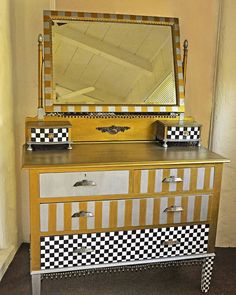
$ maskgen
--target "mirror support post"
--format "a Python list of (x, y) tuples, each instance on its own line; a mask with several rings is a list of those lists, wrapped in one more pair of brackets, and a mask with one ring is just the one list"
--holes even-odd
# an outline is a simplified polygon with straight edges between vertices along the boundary
[(45, 112), (43, 106), (43, 38), (42, 34), (39, 34), (38, 39), (38, 109), (37, 116), (38, 114), (38, 119), (43, 119), (45, 115)]
[(186, 84), (186, 76), (187, 66), (188, 50), (188, 40), (185, 40), (183, 46), (184, 51), (183, 56), (183, 60), (182, 65), (183, 71), (184, 87)]

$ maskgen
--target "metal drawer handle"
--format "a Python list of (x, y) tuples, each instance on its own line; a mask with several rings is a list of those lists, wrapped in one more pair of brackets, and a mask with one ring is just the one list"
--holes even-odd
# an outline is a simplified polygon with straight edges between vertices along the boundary
[(82, 248), (77, 248), (79, 249), (74, 250), (74, 253), (80, 253), (78, 254), (86, 253), (90, 253), (94, 251), (92, 248), (80, 247)]
[(167, 183), (172, 183), (183, 182), (182, 178), (174, 176), (170, 176), (166, 178), (164, 178), (162, 182)]
[(75, 187), (82, 186), (96, 186), (96, 182), (95, 181), (91, 181), (84, 179), (84, 180), (76, 182), (73, 186)]
[(189, 136), (190, 135), (189, 131), (183, 131), (183, 135), (185, 136)]
[(91, 212), (85, 211), (82, 211), (74, 213), (71, 217), (73, 218), (80, 217), (94, 217), (94, 214)]
[(163, 245), (166, 246), (172, 246), (180, 244), (180, 241), (176, 240), (167, 240), (163, 242)]
[(183, 210), (184, 209), (180, 206), (176, 206), (174, 205), (169, 207), (168, 207), (163, 211), (166, 212), (182, 212)]

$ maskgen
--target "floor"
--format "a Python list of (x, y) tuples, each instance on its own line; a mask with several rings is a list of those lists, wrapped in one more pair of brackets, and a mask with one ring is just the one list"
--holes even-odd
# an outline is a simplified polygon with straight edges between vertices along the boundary
[[(181, 266), (179, 267), (170, 267), (163, 269), (157, 269), (129, 272), (98, 274), (81, 277), (65, 279), (43, 280), (42, 285), (42, 295), (72, 295), (76, 294), (83, 295), (142, 295), (146, 294), (151, 295), (194, 295), (201, 294), (200, 289), (200, 266)], [(29, 272), (29, 244), (22, 244), (7, 272), (0, 283), (0, 295), (31, 295), (31, 284)], [(215, 295), (236, 294), (236, 248), (217, 248), (213, 276), (209, 295)]]

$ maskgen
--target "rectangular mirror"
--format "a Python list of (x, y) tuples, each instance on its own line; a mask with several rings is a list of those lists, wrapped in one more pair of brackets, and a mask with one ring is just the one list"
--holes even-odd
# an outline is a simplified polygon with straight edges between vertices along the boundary
[(167, 18), (121, 15), (98, 14), (70, 12), (44, 11), (45, 75), (45, 95), (46, 111), (97, 111), (108, 112), (123, 111), (129, 112), (136, 111), (182, 112), (184, 107), (184, 95), (182, 66), (180, 52), (178, 18)]

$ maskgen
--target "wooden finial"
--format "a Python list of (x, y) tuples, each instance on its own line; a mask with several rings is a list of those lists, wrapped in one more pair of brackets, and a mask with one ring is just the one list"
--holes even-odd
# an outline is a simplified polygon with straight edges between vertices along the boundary
[(184, 87), (186, 84), (186, 76), (187, 66), (188, 50), (188, 40), (185, 40), (183, 46), (184, 53), (183, 54), (183, 60), (182, 65), (183, 71)]
[(38, 39), (38, 108), (43, 108), (43, 87), (42, 83), (43, 77), (43, 38), (42, 34), (39, 34)]

